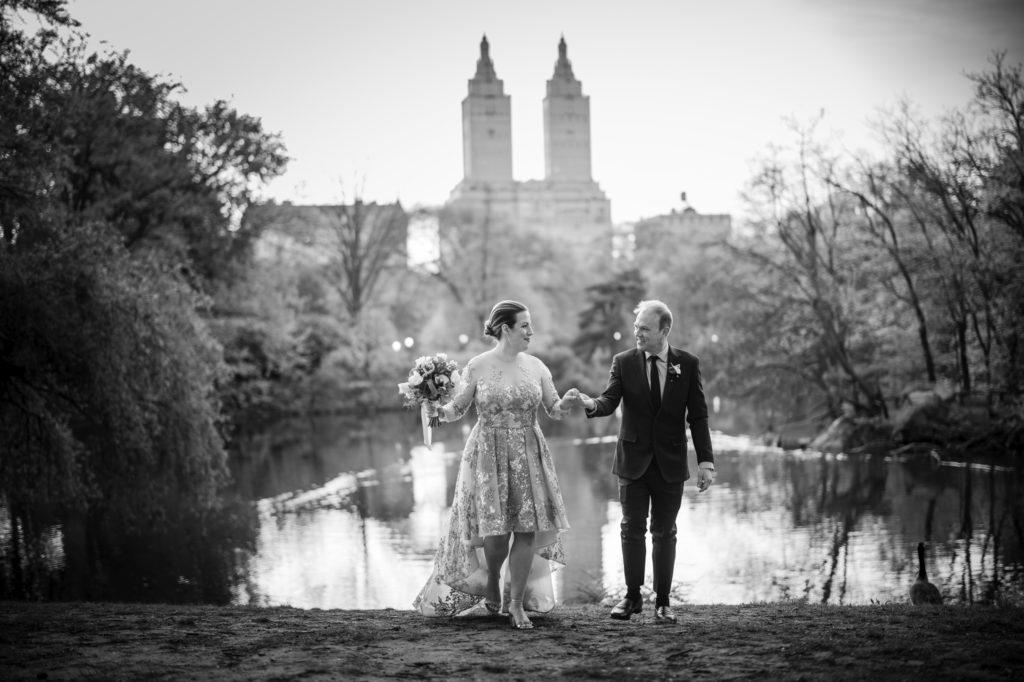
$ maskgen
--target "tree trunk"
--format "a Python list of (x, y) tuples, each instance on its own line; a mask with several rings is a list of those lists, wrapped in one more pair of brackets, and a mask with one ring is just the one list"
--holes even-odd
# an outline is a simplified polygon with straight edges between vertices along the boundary
[(928, 380), (933, 386), (937, 380), (935, 364), (931, 350), (928, 335), (928, 331), (923, 319), (923, 314), (918, 308), (917, 310), (919, 321), (918, 332), (927, 372)]
[(958, 357), (958, 363), (960, 370), (960, 378), (961, 388), (963, 392), (968, 393), (972, 390), (972, 384), (967, 352), (967, 325), (966, 320), (958, 320), (956, 323), (956, 333)]

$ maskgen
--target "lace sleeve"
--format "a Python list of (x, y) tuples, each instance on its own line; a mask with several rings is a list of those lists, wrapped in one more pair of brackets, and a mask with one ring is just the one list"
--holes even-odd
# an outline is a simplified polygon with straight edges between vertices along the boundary
[(544, 364), (538, 360), (540, 367), (540, 379), (542, 394), (542, 403), (546, 412), (550, 418), (557, 420), (563, 419), (571, 410), (571, 408), (563, 408), (562, 402), (555, 388), (550, 370)]
[(451, 401), (440, 407), (438, 413), (441, 421), (446, 422), (458, 421), (467, 413), (474, 400), (476, 389), (476, 364), (473, 358), (467, 363), (462, 373), (460, 382), (456, 386), (456, 391)]

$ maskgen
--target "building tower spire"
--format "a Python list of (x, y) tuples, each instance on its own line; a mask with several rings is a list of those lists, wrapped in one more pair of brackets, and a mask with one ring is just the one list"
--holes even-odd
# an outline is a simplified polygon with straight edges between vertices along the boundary
[(545, 176), (547, 180), (579, 182), (592, 182), (589, 96), (583, 95), (581, 82), (576, 79), (567, 55), (567, 46), (563, 35), (558, 45), (558, 58), (555, 64), (553, 77), (547, 81), (547, 92), (544, 102)]
[(493, 81), (497, 80), (494, 66), (489, 53), (489, 43), (484, 33), (480, 46), (480, 58), (477, 60), (476, 73), (473, 80), (489, 81)]
[(568, 81), (575, 81), (575, 77), (573, 73), (571, 63), (567, 57), (567, 46), (563, 35), (560, 39), (558, 46), (558, 58), (555, 65), (553, 80)]
[(480, 53), (474, 77), (468, 81), (468, 93), (462, 102), (464, 169), (464, 181), (491, 183), (511, 183), (513, 178), (512, 165), (511, 115), (510, 97), (504, 93), (502, 81), (497, 78), (487, 39), (485, 34), (480, 42)]

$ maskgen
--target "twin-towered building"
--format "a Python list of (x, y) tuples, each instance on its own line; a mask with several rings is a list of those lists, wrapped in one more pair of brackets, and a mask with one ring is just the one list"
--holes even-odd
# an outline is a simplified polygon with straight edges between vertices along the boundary
[(560, 40), (553, 75), (548, 81), (543, 107), (545, 177), (541, 180), (518, 181), (513, 176), (511, 96), (505, 93), (503, 81), (497, 77), (488, 41), (484, 35), (474, 77), (468, 81), (468, 93), (462, 103), (464, 177), (452, 191), (447, 205), (455, 214), (545, 233), (556, 238), (610, 245), (611, 233), (610, 202), (592, 176), (591, 159), (590, 103), (573, 71), (564, 38)]
[[(607, 265), (611, 259), (630, 259), (634, 251), (657, 251), (665, 240), (696, 245), (723, 240), (731, 230), (730, 215), (701, 215), (684, 203), (684, 209), (612, 228), (610, 201), (592, 175), (590, 102), (574, 73), (564, 38), (559, 41), (557, 59), (543, 99), (544, 179), (516, 181), (513, 171), (511, 96), (506, 93), (491, 58), (489, 41), (483, 36), (475, 72), (462, 103), (463, 178), (452, 190), (444, 209), (457, 227), (487, 227), (509, 231), (515, 236), (528, 237), (531, 233), (560, 243), (560, 253)], [(347, 213), (352, 213), (356, 206), (295, 206), (288, 203), (282, 206), (255, 207), (250, 217), (271, 225), (258, 244), (260, 257), (292, 257), (319, 263), (336, 250), (336, 229)], [(404, 213), (402, 206), (370, 204), (364, 207), (367, 218), (391, 226), (394, 213)], [(399, 230), (390, 230), (388, 240), (396, 260), (404, 259), (408, 218)], [(438, 209), (418, 208), (412, 220), (426, 219), (437, 231)]]

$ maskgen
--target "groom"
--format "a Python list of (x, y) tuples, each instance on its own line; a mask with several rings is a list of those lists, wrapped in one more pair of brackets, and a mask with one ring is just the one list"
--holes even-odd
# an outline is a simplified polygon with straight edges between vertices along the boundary
[(689, 478), (685, 425), (688, 421), (699, 468), (698, 491), (706, 491), (713, 481), (715, 473), (707, 409), (697, 357), (667, 344), (673, 320), (671, 312), (662, 301), (650, 300), (638, 303), (634, 326), (637, 348), (614, 355), (607, 386), (599, 397), (578, 396), (589, 418), (611, 415), (622, 402), (622, 418), (612, 471), (619, 477), (619, 493), (622, 515), (620, 534), (627, 594), (611, 611), (611, 618), (625, 620), (642, 610), (641, 588), (645, 573), (647, 517), (650, 511), (656, 622), (675, 623), (677, 619), (669, 604), (675, 558), (676, 518), (681, 505), (684, 481)]

